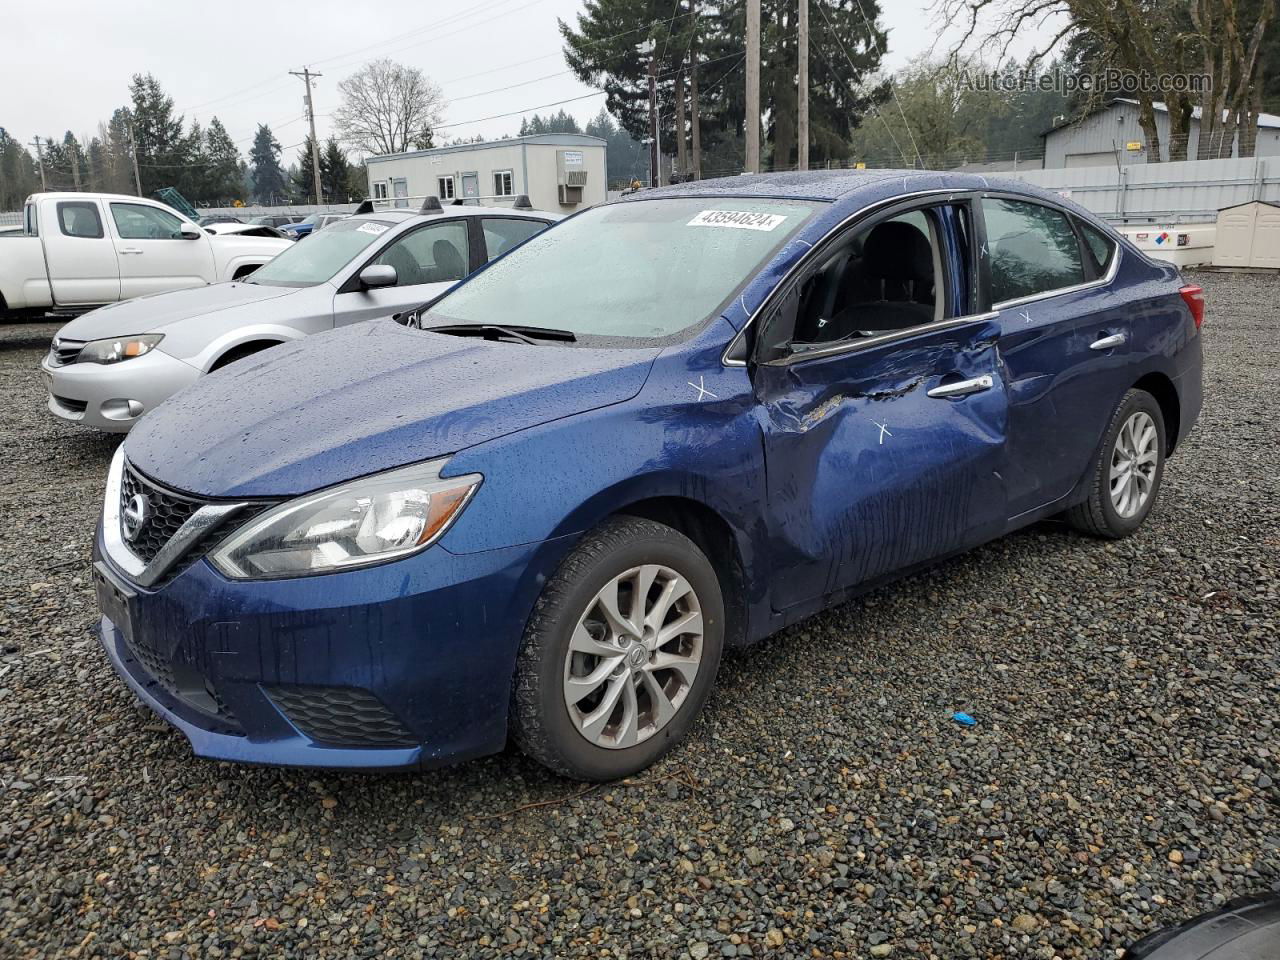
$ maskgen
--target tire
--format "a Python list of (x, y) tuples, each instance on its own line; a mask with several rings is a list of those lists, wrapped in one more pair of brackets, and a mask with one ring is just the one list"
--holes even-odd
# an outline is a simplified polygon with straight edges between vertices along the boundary
[[(534, 606), (517, 659), (512, 697), (512, 734), (522, 752), (559, 774), (580, 780), (607, 781), (631, 775), (654, 763), (684, 737), (699, 714), (713, 686), (723, 646), (724, 616), (722, 591), (713, 565), (692, 541), (670, 527), (644, 519), (619, 516), (589, 533), (562, 563)], [(635, 626), (630, 599), (647, 583), (645, 612), (653, 619), (641, 630), (625, 631), (609, 623), (600, 597), (612, 598), (612, 608), (621, 620)], [(654, 634), (654, 623), (664, 624), (665, 641)]]
[[(1092, 470), (1087, 500), (1065, 512), (1065, 519), (1073, 528), (1090, 535), (1107, 539), (1118, 539), (1129, 536), (1141, 526), (1157, 501), (1163, 476), (1166, 446), (1165, 424), (1159, 404), (1152, 395), (1140, 390), (1130, 390), (1124, 396), (1112, 416)], [(1130, 488), (1140, 501), (1125, 500), (1124, 490), (1128, 473), (1133, 475)], [(1113, 465), (1123, 472), (1114, 495), (1111, 476)], [(1136, 442), (1140, 446), (1138, 459), (1125, 456)], [(1124, 468), (1130, 461), (1136, 466), (1131, 470)], [(1136, 425), (1142, 436), (1129, 430)], [(1154, 437), (1147, 438), (1147, 430), (1154, 430)]]

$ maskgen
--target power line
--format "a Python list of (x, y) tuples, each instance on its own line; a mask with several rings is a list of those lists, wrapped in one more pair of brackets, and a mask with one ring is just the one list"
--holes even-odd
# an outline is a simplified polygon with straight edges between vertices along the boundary
[(433, 130), (447, 129), (458, 126), (515, 116), (535, 111), (604, 95), (605, 91), (600, 90), (580, 96), (500, 114), (468, 120), (434, 125)]

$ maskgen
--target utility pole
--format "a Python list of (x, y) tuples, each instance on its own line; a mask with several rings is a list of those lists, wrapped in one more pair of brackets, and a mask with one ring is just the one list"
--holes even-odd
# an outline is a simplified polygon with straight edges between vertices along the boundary
[(316, 203), (319, 205), (323, 203), (320, 172), (320, 165), (311, 82), (313, 78), (319, 78), (321, 74), (311, 72), (305, 66), (303, 72), (290, 71), (291, 75), (303, 78), (306, 89), (305, 102), (309, 119), (313, 170), (313, 181)]
[(33, 144), (36, 150), (38, 167), (40, 176), (42, 193), (48, 190), (45, 170), (43, 164), (43, 159), (41, 145), (41, 139), (38, 135), (33, 139)]
[(745, 151), (746, 169), (748, 173), (760, 173), (760, 41), (761, 21), (760, 0), (747, 0), (746, 27), (746, 142)]
[(70, 151), (73, 171), (73, 180), (76, 191), (81, 191), (81, 183), (79, 157), (79, 147)]
[(809, 159), (809, 55), (809, 31), (808, 0), (799, 0), (798, 29), (798, 118), (797, 127), (798, 149), (798, 169), (803, 171), (808, 169)]
[(132, 164), (135, 180), (136, 195), (140, 197), (143, 195), (141, 185), (137, 146), (136, 139), (132, 122), (128, 126)]
[(649, 112), (650, 170), (649, 187), (659, 187), (658, 146), (658, 129), (656, 83), (656, 44), (650, 39), (636, 46), (638, 52), (649, 55), (648, 78)]
[(699, 104), (697, 62), (698, 52), (696, 43), (698, 22), (697, 17), (697, 0), (690, 0), (690, 10), (691, 28), (694, 32), (690, 44), (690, 71), (691, 131), (692, 175), (695, 180), (701, 180), (701, 158)]

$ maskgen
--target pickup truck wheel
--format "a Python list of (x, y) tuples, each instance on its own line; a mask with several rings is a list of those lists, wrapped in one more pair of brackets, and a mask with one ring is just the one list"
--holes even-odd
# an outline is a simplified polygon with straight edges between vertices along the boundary
[(1141, 390), (1129, 390), (1115, 410), (1094, 465), (1087, 500), (1066, 512), (1065, 518), (1076, 530), (1107, 539), (1119, 539), (1130, 535), (1141, 526), (1156, 502), (1163, 475), (1166, 445), (1165, 424), (1159, 404), (1153, 396)]
[(604, 781), (625, 777), (651, 765), (684, 737), (702, 708), (713, 686), (724, 641), (723, 595), (713, 565), (691, 540), (667, 526), (643, 519), (620, 516), (585, 536), (546, 585), (529, 621), (516, 666), (512, 708), (513, 736), (524, 753), (560, 774), (581, 780)]

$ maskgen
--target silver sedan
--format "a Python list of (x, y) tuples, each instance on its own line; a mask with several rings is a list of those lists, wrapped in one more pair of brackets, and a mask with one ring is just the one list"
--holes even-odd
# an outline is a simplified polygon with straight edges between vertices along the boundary
[(344, 219), (282, 253), (244, 280), (143, 297), (93, 310), (71, 321), (59, 331), (42, 365), (50, 412), (63, 419), (111, 432), (127, 432), (141, 416), (201, 376), (258, 351), (341, 325), (398, 315), (435, 297), (476, 269), (562, 218), (559, 214), (508, 208), (450, 207), (418, 212), (399, 210), (377, 211)]

